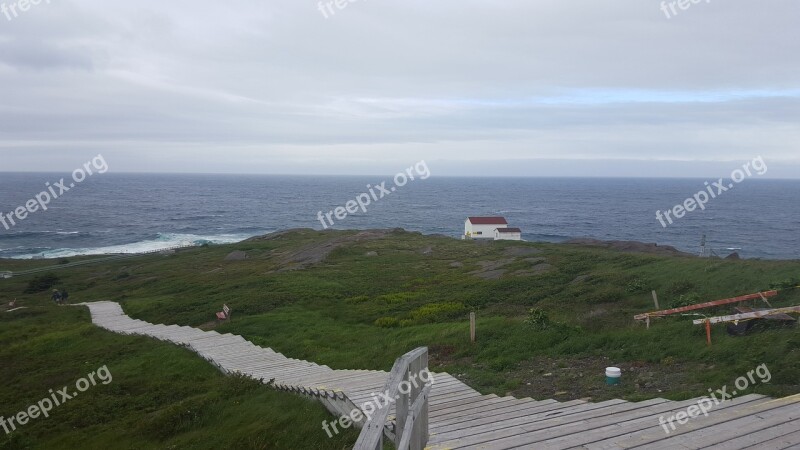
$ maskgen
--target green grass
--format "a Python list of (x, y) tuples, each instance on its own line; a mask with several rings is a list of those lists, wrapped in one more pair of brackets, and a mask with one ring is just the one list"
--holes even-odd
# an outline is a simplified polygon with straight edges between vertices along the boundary
[(320, 404), (284, 393), (275, 392), (255, 381), (226, 377), (189, 350), (143, 337), (126, 337), (104, 331), (91, 325), (88, 311), (83, 308), (35, 306), (27, 310), (0, 315), (0, 415), (11, 416), (50, 396), (49, 390), (57, 391), (68, 385), (73, 392), (76, 381), (106, 365), (114, 379), (107, 385), (100, 383), (50, 411), (50, 418), (38, 417), (9, 435), (0, 430), (0, 449), (37, 448), (184, 448), (207, 449), (230, 448), (258, 449), (298, 448), (337, 449), (351, 448), (357, 436), (353, 429), (330, 440), (321, 427), (322, 420), (331, 420), (327, 412)]
[[(356, 232), (315, 232), (307, 230), (232, 245), (184, 250), (170, 256), (156, 255), (57, 271), (58, 286), (69, 289), (72, 301), (118, 300), (131, 316), (156, 323), (212, 327), (214, 314), (225, 302), (234, 309), (233, 320), (216, 331), (234, 333), (288, 355), (343, 369), (390, 369), (395, 358), (419, 345), (430, 346), (432, 367), (452, 373), (482, 392), (563, 400), (590, 397), (595, 401), (613, 398), (636, 400), (658, 397), (678, 399), (700, 396), (728, 384), (764, 362), (770, 368), (772, 382), (754, 386), (750, 391), (779, 397), (800, 392), (800, 333), (797, 327), (766, 326), (744, 337), (728, 337), (723, 326), (713, 328), (714, 346), (706, 347), (704, 327), (691, 325), (692, 316), (657, 320), (649, 331), (631, 317), (653, 308), (650, 290), (657, 290), (662, 306), (691, 299), (706, 301), (765, 290), (773, 284), (800, 278), (800, 261), (732, 261), (622, 253), (607, 250), (563, 245), (502, 242), (483, 244), (397, 231), (375, 239), (356, 238)], [(87, 313), (48, 305), (48, 293), (23, 294), (32, 277), (1, 280), (0, 301), (16, 297), (32, 310), (3, 316), (2, 347), (4, 378), (20, 379), (35, 372), (24, 392), (7, 385), (0, 386), (0, 399), (10, 412), (39, 397), (45, 389), (76, 380), (90, 370), (107, 363), (118, 381), (140, 394), (128, 404), (111, 391), (107, 394), (116, 411), (94, 425), (94, 433), (62, 426), (64, 420), (48, 420), (26, 428), (24, 435), (37, 445), (68, 446), (85, 439), (114, 434), (120, 446), (240, 446), (259, 448), (341, 448), (349, 440), (331, 441), (319, 436), (322, 408), (257, 387), (258, 402), (251, 402), (252, 393), (222, 395), (229, 382), (198, 358), (169, 345), (105, 333), (90, 326)], [(321, 262), (304, 267), (293, 254), (333, 240), (347, 240)], [(484, 280), (473, 275), (481, 262), (506, 260), (508, 272), (497, 280)], [(623, 385), (612, 389), (604, 386), (603, 369), (612, 364), (624, 368)], [(204, 412), (197, 420), (173, 410), (174, 402), (200, 405)], [(543, 329), (525, 322), (531, 307), (545, 312), (550, 325)], [(787, 290), (771, 302), (777, 306), (800, 304), (800, 290)], [(513, 276), (511, 272), (529, 270), (540, 262), (529, 258), (544, 258), (553, 269), (537, 275)], [(277, 430), (290, 419), (302, 421), (308, 432), (280, 434)], [(478, 343), (469, 344), (468, 312), (478, 312)], [(3, 262), (0, 270), (20, 270), (47, 264), (43, 262)], [(505, 252), (513, 246), (540, 252), (526, 256), (511, 256)], [(249, 260), (224, 261), (232, 250), (246, 250)], [(103, 386), (86, 393), (87, 401), (111, 388)], [(162, 428), (151, 409), (170, 416)], [(723, 306), (703, 313), (724, 315), (732, 310)], [(170, 400), (148, 396), (159, 391)]]

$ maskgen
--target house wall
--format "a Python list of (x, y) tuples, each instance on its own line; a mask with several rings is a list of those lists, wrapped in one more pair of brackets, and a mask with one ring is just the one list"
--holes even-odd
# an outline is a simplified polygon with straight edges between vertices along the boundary
[(521, 233), (499, 233), (499, 232), (495, 230), (494, 232), (495, 240), (521, 240)]
[(497, 224), (489, 225), (473, 225), (467, 220), (465, 223), (465, 237), (471, 233), (470, 238), (475, 239), (495, 239), (495, 230), (500, 227), (505, 227), (506, 225)]

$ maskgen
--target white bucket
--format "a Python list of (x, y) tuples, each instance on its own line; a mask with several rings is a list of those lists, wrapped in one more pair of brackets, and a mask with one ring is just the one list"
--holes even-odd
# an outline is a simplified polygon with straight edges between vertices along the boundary
[(616, 367), (607, 367), (606, 370), (606, 381), (608, 385), (614, 385), (619, 384), (622, 374), (621, 369)]

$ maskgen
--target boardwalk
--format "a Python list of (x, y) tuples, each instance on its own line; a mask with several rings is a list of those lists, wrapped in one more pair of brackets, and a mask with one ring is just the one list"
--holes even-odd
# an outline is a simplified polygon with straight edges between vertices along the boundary
[[(656, 399), (635, 403), (619, 400), (591, 403), (577, 400), (564, 402), (483, 395), (446, 373), (436, 373), (430, 403), (430, 449), (607, 449), (630, 448), (661, 449), (800, 449), (800, 394), (777, 400), (752, 393), (715, 406), (706, 417), (701, 415), (667, 434), (659, 421), (660, 417), (668, 418), (697, 404), (697, 400), (679, 401)], [(347, 414), (383, 390), (388, 374), (382, 371), (356, 370), (336, 370), (310, 362), (289, 358), (268, 348), (258, 347), (239, 336), (172, 325), (156, 325), (127, 317), (118, 304), (111, 302), (87, 303), (95, 325), (117, 333), (148, 336), (188, 347), (226, 373), (246, 375), (270, 384), (276, 388), (316, 398), (335, 414)], [(387, 433), (392, 434), (393, 423), (387, 423)]]

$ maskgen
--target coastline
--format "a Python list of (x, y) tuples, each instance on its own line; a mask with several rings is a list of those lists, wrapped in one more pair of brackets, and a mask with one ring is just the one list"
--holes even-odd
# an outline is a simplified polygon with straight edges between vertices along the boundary
[[(143, 246), (141, 242), (89, 249), (75, 249), (65, 248), (53, 250), (53, 256), (39, 256), (42, 254), (29, 254), (12, 257), (0, 257), (0, 261), (63, 261), (73, 258), (121, 256), (134, 256), (166, 252), (210, 245), (231, 245), (245, 242), (276, 238), (281, 235), (297, 231), (327, 233), (342, 232), (384, 232), (399, 231), (418, 234), (428, 237), (443, 237), (460, 240), (458, 236), (439, 233), (427, 233), (397, 227), (393, 228), (347, 229), (337, 229), (319, 230), (311, 228), (290, 228), (257, 235), (242, 235), (235, 237), (229, 234), (227, 238), (215, 238), (211, 236), (202, 239), (184, 240), (177, 243), (173, 241), (144, 241), (148, 245)], [(604, 248), (627, 253), (639, 253), (672, 256), (701, 258), (697, 253), (691, 253), (670, 245), (645, 241), (611, 239), (606, 240), (589, 237), (573, 237), (575, 238), (544, 240), (524, 240), (520, 242)], [(800, 258), (762, 258), (758, 257), (748, 258), (738, 256), (732, 259), (774, 261), (794, 261)], [(718, 260), (727, 259), (725, 254), (708, 258)], [(142, 251), (119, 251), (126, 248), (142, 248)]]

